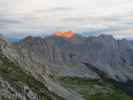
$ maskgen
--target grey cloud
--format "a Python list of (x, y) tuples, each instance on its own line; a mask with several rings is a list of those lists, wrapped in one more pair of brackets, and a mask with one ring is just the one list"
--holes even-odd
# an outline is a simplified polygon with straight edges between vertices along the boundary
[(38, 9), (31, 12), (36, 13), (44, 13), (48, 11), (45, 9)]
[(8, 18), (10, 19), (7, 18), (5, 19), (2, 18), (2, 20), (0, 17), (0, 24), (20, 24), (21, 22), (21, 21)]
[(66, 22), (71, 21), (69, 22), (73, 21), (78, 22), (82, 22), (88, 20), (90, 18), (80, 17), (66, 17), (61, 20), (63, 21), (68, 21)]
[(133, 22), (126, 22), (125, 24), (129, 25), (133, 25)]
[(0, 32), (4, 33), (5, 32), (11, 32), (10, 28), (15, 27), (21, 24), (22, 23), (20, 19), (19, 19), (14, 16), (2, 16), (1, 14), (0, 21)]
[(49, 13), (59, 12), (66, 11), (70, 11), (74, 9), (70, 7), (54, 7), (56, 8), (43, 9), (34, 10), (33, 13), (44, 13), (48, 12)]
[(73, 9), (72, 7), (57, 7), (49, 9), (49, 11), (69, 11)]
[(71, 21), (69, 22), (73, 21), (77, 22), (90, 21), (106, 21), (104, 22), (108, 21), (110, 21), (114, 22), (112, 21), (118, 22), (122, 20), (120, 17), (90, 17), (92, 16), (84, 17), (80, 17), (76, 16), (78, 17), (66, 17), (61, 20), (66, 21)]
[(120, 16), (114, 16), (110, 17), (101, 17), (97, 18), (105, 21), (121, 21), (122, 20)]
[(6, 24), (4, 25), (13, 24), (21, 24), (22, 22), (20, 18), (19, 18), (17, 14), (12, 15), (6, 14), (4, 14), (0, 13), (0, 17), (1, 15), (0, 20), (0, 24), (4, 24), (2, 25)]
[(99, 29), (95, 28), (86, 28), (86, 30), (89, 30), (85, 32), (87, 33), (85, 34), (89, 33), (96, 34), (109, 32), (120, 30), (116, 27), (109, 27), (107, 28), (103, 28)]

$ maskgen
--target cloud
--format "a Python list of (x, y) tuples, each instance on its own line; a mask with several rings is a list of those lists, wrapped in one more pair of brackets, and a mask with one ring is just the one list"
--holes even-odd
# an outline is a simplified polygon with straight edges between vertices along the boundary
[[(0, 33), (4, 33), (5, 35), (12, 36), (12, 35), (21, 37), (25, 35), (31, 34), (34, 35), (43, 34), (45, 35), (50, 34), (55, 31), (64, 31), (71, 30), (77, 32), (88, 32), (88, 34), (92, 33), (107, 33), (111, 34), (121, 36), (121, 34), (117, 32), (121, 32), (125, 32), (124, 36), (130, 32), (130, 35), (127, 35), (127, 36), (131, 36), (132, 34), (133, 22), (132, 24), (133, 18), (133, 1), (131, 0), (109, 0), (111, 1), (105, 0), (53, 0), (12, 0), (12, 2), (8, 0), (0, 0)], [(112, 33), (115, 32), (117, 33), (114, 34)]]
[(6, 24), (4, 25), (9, 24), (20, 24), (21, 22), (21, 21), (8, 18), (0, 18), (0, 24)]
[(47, 12), (56, 12), (69, 11), (74, 9), (70, 7), (69, 7), (57, 7), (49, 9), (48, 8)]
[(64, 12), (74, 10), (70, 7), (57, 7), (53, 8), (41, 9), (33, 10), (33, 13), (38, 13), (36, 14), (43, 13), (53, 13), (62, 12), (66, 11)]

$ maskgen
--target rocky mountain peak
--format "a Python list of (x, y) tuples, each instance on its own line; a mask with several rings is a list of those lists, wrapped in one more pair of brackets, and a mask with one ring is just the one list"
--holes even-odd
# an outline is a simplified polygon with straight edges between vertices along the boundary
[[(107, 94), (112, 92), (110, 91), (114, 90), (110, 86), (110, 82), (108, 87), (108, 80), (113, 80), (113, 82), (125, 84), (129, 81), (133, 81), (133, 69), (132, 65), (133, 57), (133, 51), (127, 40), (117, 40), (110, 35), (103, 35), (90, 37), (86, 37), (78, 35), (74, 35), (72, 38), (68, 38), (61, 36), (50, 36), (44, 37), (46, 38), (29, 36), (20, 41), (16, 43), (12, 43), (9, 45), (4, 45), (9, 43), (2, 38), (0, 40), (0, 45), (5, 48), (1, 48), (2, 50), (0, 58), (0, 82), (6, 86), (4, 88), (0, 86), (0, 96), (7, 95), (10, 97), (10, 100), (15, 100), (11, 98), (13, 97), (7, 94), (11, 94), (9, 89), (13, 90), (15, 94), (14, 95), (15, 99), (16, 99), (19, 93), (19, 98), (23, 97), (24, 98), (19, 100), (89, 100), (83, 98), (87, 91), (88, 94), (94, 93), (94, 97), (97, 93), (109, 95)], [(64, 85), (66, 81), (70, 84)], [(18, 90), (25, 91), (20, 93)], [(126, 86), (128, 89), (128, 85), (125, 85), (124, 90)], [(71, 89), (71, 85), (72, 86), (76, 87)], [(91, 86), (87, 85), (91, 82)], [(12, 84), (16, 84), (13, 87)], [(106, 88), (104, 84), (107, 84)], [(65, 86), (70, 86), (68, 88)], [(80, 86), (78, 85), (80, 82)], [(22, 83), (22, 85), (19, 84)], [(4, 100), (6, 99), (1, 99)]]
[(67, 31), (69, 32), (56, 32), (52, 35), (59, 37), (63, 37), (69, 39), (74, 37), (75, 33), (71, 31)]
[(7, 43), (8, 44), (4, 36), (0, 34), (0, 47), (4, 47)]
[(33, 37), (32, 36), (29, 36), (25, 37), (22, 41), (29, 43), (31, 43), (33, 41)]
[[(81, 62), (83, 62), (91, 64), (97, 66), (98, 69), (108, 73), (110, 77), (117, 80), (118, 76), (120, 81), (125, 81), (127, 76), (131, 78), (133, 76), (129, 75), (125, 75), (127, 74), (126, 70), (123, 72), (121, 67), (128, 66), (129, 66), (132, 64), (130, 59), (131, 59), (130, 53), (128, 51), (129, 49), (128, 44), (129, 43), (124, 40), (117, 40), (110, 35), (102, 35), (95, 37), (85, 37), (77, 35), (76, 34), (73, 38), (69, 39), (65, 38), (66, 37), (51, 36), (43, 38), (35, 37), (29, 37), (23, 40), (20, 45), (22, 46), (22, 48), (30, 49), (32, 53), (33, 53), (42, 59), (44, 59), (51, 63), (56, 65), (61, 64), (65, 65), (70, 64), (77, 64), (77, 62), (80, 66)], [(52, 71), (56, 72), (57, 69), (66, 69), (65, 67), (59, 68), (55, 69), (57, 68), (52, 69)], [(69, 73), (65, 70), (63, 70), (64, 74)], [(120, 73), (116, 73), (115, 71), (118, 71), (119, 69)], [(119, 67), (118, 70), (115, 66)], [(81, 71), (77, 71), (78, 74)], [(72, 73), (75, 75), (76, 75), (76, 73)], [(82, 73), (82, 77), (84, 76)], [(83, 68), (82, 66), (81, 70)], [(89, 74), (88, 77), (90, 77)], [(71, 68), (71, 70), (70, 73), (72, 70)], [(32, 42), (32, 46), (31, 44)]]
[(98, 37), (102, 39), (109, 40), (110, 40), (115, 38), (111, 35), (102, 34), (98, 36)]

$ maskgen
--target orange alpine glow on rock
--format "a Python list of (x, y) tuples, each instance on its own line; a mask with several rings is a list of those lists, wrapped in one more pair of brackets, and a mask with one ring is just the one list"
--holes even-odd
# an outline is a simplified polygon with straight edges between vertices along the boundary
[(75, 33), (71, 31), (67, 31), (69, 32), (55, 32), (54, 35), (59, 37), (63, 37), (68, 38), (68, 39), (73, 37)]

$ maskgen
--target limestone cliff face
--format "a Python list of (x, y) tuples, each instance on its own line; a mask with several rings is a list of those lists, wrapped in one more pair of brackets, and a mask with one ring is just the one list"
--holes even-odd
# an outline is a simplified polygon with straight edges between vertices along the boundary
[[(1, 57), (0, 62), (1, 60), (0, 70), (1, 80), (1, 84), (3, 84), (6, 86), (2, 86), (0, 87), (1, 91), (0, 92), (1, 92), (0, 96), (2, 100), (6, 99), (17, 100), (15, 99), (26, 100), (64, 100), (62, 99), (69, 100), (83, 100), (83, 98), (77, 92), (73, 91), (69, 91), (60, 85), (59, 82), (53, 81), (54, 78), (51, 79), (50, 75), (54, 75), (57, 73), (53, 73), (50, 69), (55, 66), (49, 67), (52, 65), (54, 65), (54, 63), (47, 61), (44, 56), (42, 59), (41, 54), (42, 53), (41, 51), (39, 56), (38, 53), (39, 55), (39, 50), (37, 54), (36, 55), (33, 49), (33, 51), (28, 49), (26, 44), (23, 48), (21, 45), (17, 44), (18, 45), (11, 44), (6, 41), (3, 39), (1, 39), (0, 42)], [(26, 39), (26, 42), (31, 43), (32, 38), (30, 37), (29, 36), (27, 41)], [(64, 73), (65, 69), (61, 69), (62, 71), (60, 72)], [(43, 93), (39, 91), (40, 88), (42, 92), (42, 87), (43, 89)], [(56, 71), (60, 70), (61, 67), (59, 67)], [(51, 59), (53, 55), (49, 54), (51, 57)], [(13, 94), (9, 91), (13, 91)], [(8, 72), (8, 69), (11, 69), (11, 71), (9, 70)], [(13, 63), (8, 63), (8, 62), (12, 62)], [(29, 74), (30, 72), (30, 76), (29, 78)], [(31, 86), (33, 87), (28, 87)], [(18, 70), (19, 68), (19, 72)], [(12, 72), (13, 70), (13, 74)], [(15, 70), (15, 74), (14, 72)], [(13, 75), (13, 79), (12, 77)], [(41, 88), (40, 86), (41, 84)]]
[(92, 79), (99, 78), (99, 76), (93, 71), (85, 66), (83, 63), (87, 63), (92, 65), (96, 67), (99, 70), (106, 73), (109, 77), (118, 81), (122, 81), (124, 82), (128, 80), (132, 80), (133, 79), (133, 75), (132, 58), (132, 50), (129, 46), (129, 44), (127, 40), (116, 40), (111, 36), (105, 35), (101, 35), (97, 37), (88, 37), (76, 36), (70, 39), (63, 38), (51, 36), (51, 37), (42, 38), (36, 37), (37, 38), (32, 37), (28, 37), (23, 40), (19, 43), (16, 45), (20, 48), (24, 48), (29, 51), (34, 60), (35, 60), (43, 64), (44, 62), (47, 63), (49, 71), (53, 74), (61, 76), (68, 76), (83, 77)]
[(59, 85), (59, 83), (53, 81), (49, 76), (49, 72), (47, 69), (47, 64), (38, 62), (39, 59), (36, 58), (36, 55), (31, 55), (30, 51), (29, 51), (24, 48), (20, 48), (14, 45), (13, 45), (2, 39), (0, 39), (0, 84), (1, 82), (0, 89), (0, 96), (1, 100), (9, 99), (10, 100), (53, 100), (83, 100), (81, 96), (75, 92), (69, 92), (63, 87)]
[[(3, 85), (0, 88), (0, 98), (5, 98), (6, 95), (9, 95), (8, 99), (15, 100), (18, 98), (21, 100), (84, 100), (82, 96), (74, 90), (66, 89), (66, 87), (62, 86), (59, 79), (66, 77), (77, 78), (89, 80), (99, 80), (99, 81), (103, 80), (101, 76), (103, 76), (118, 82), (127, 83), (125, 82), (133, 80), (133, 65), (132, 61), (133, 57), (133, 50), (131, 46), (127, 40), (116, 40), (111, 36), (106, 35), (102, 35), (95, 37), (84, 37), (76, 35), (72, 38), (64, 38), (55, 36), (51, 36), (43, 38), (37, 37), (32, 37), (30, 36), (16, 43), (12, 44), (8, 42), (2, 38), (0, 38), (0, 51), (1, 55), (0, 62), (0, 81)], [(43, 92), (37, 91), (43, 87)], [(10, 89), (12, 90), (14, 94), (10, 94)], [(24, 90), (28, 88), (28, 93)], [(10, 62), (8, 63), (4, 62), (5, 60)], [(9, 69), (9, 71), (6, 72), (6, 69)], [(42, 93), (43, 96), (40, 96), (40, 93)], [(13, 76), (13, 78), (8, 76)], [(31, 82), (28, 81), (29, 78)], [(22, 76), (25, 76), (24, 79)], [(5, 67), (3, 67), (3, 63)], [(17, 77), (22, 77), (22, 78)]]

